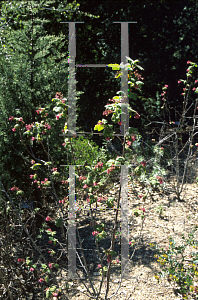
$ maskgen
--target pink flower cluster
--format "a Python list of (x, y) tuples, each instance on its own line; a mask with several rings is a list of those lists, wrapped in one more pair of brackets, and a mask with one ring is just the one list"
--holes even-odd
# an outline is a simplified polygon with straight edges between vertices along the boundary
[(17, 262), (18, 260), (19, 264), (21, 262), (25, 262), (25, 259), (21, 258), (18, 258)]
[(60, 114), (56, 115), (56, 120), (60, 120), (59, 119), (62, 115), (62, 113), (58, 113)]
[(38, 115), (40, 113), (45, 109), (41, 108), (37, 110), (36, 111)]
[(63, 203), (61, 204), (63, 204), (67, 201), (68, 197), (63, 198), (65, 199), (59, 200), (59, 204)]
[(134, 117), (135, 119), (139, 119), (140, 117), (140, 116), (137, 112), (136, 115)]
[(86, 180), (86, 177), (84, 176), (79, 176), (79, 181), (84, 180)]
[(46, 121), (44, 127), (48, 129), (51, 129), (51, 127)]
[(99, 232), (97, 231), (93, 231), (92, 234), (94, 236), (99, 234)]
[(111, 255), (107, 255), (107, 262), (110, 263), (112, 258), (111, 259)]
[(161, 185), (163, 182), (163, 180), (161, 176), (156, 176), (156, 177), (158, 180)]
[(103, 163), (102, 162), (98, 162), (96, 166), (95, 164), (95, 169), (98, 168), (102, 168), (103, 167)]
[(109, 116), (108, 115), (114, 111), (106, 109), (103, 113), (103, 115)]
[(56, 92), (55, 98), (58, 99), (62, 99), (63, 98), (63, 94), (60, 93), (62, 92)]
[(26, 130), (31, 130), (31, 129), (33, 125), (34, 124), (26, 124), (25, 128), (26, 126)]
[(108, 174), (112, 171), (114, 171), (112, 170), (116, 168), (115, 167), (112, 163), (112, 166), (108, 169), (107, 170), (107, 174)]
[(43, 181), (41, 181), (41, 184), (46, 184), (48, 182), (48, 178), (44, 178), (46, 179)]
[(139, 210), (143, 210), (141, 211), (145, 212), (145, 208), (139, 208)]
[(15, 118), (12, 116), (11, 116), (9, 117), (9, 121), (11, 121)]
[(136, 136), (131, 136), (131, 138), (133, 141), (133, 143), (136, 139)]
[(62, 184), (67, 184), (69, 182), (66, 180), (61, 180)]
[(19, 188), (15, 186), (10, 189), (12, 191), (20, 189)]
[(52, 220), (48, 215), (45, 220), (47, 221), (51, 221)]
[(142, 77), (141, 76), (136, 70), (133, 72), (134, 74), (137, 78), (138, 80), (142, 79), (141, 80), (145, 79)]
[(108, 199), (108, 197), (98, 197), (97, 201), (100, 202)]
[(59, 296), (57, 295), (59, 294), (55, 292), (54, 291), (52, 295), (55, 297)]
[(147, 164), (146, 161), (143, 161), (139, 164), (143, 165), (144, 168)]

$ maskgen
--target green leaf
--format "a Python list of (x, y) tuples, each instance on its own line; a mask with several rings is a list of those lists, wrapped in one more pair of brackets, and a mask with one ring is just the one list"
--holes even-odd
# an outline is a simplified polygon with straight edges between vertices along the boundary
[(92, 194), (89, 193), (90, 204), (92, 204), (96, 202), (96, 197)]
[[(131, 62), (134, 63), (134, 62), (130, 57), (126, 56), (126, 59)], [(137, 60), (136, 59), (136, 61), (137, 61)]]
[(120, 96), (114, 96), (113, 99), (115, 100), (119, 100), (120, 98)]
[(136, 217), (138, 217), (140, 215), (141, 211), (138, 209), (134, 209), (133, 212)]
[(52, 163), (50, 160), (49, 162), (45, 162), (45, 165), (50, 165), (48, 166), (52, 165)]
[(107, 66), (112, 68), (112, 70), (120, 70), (120, 65), (118, 64), (110, 64)]
[(113, 197), (109, 197), (106, 203), (108, 204), (106, 205), (110, 208), (112, 208), (114, 205), (115, 198)]
[(120, 120), (120, 115), (114, 113), (111, 118), (111, 120), (115, 123), (119, 122)]
[(144, 68), (139, 65), (136, 65), (136, 68), (137, 66), (140, 70), (144, 70)]
[(119, 73), (114, 77), (116, 78), (118, 78), (123, 74)]
[(91, 185), (93, 181), (93, 176), (89, 173), (86, 181), (87, 183), (87, 185)]
[(137, 100), (137, 94), (135, 93), (129, 92), (129, 98), (134, 99), (132, 100)]
[(106, 165), (109, 167), (111, 167), (113, 163), (114, 164), (115, 164), (115, 160), (113, 159), (111, 159), (107, 161)]
[(41, 264), (41, 265), (44, 270), (48, 267), (47, 266), (46, 264)]
[(95, 124), (94, 130), (101, 131), (103, 130), (105, 126), (101, 124), (97, 124), (96, 126)]
[(103, 133), (105, 138), (108, 137), (112, 137), (113, 132), (113, 128), (112, 130), (113, 125), (106, 125), (106, 126)]
[(26, 262), (27, 265), (31, 265), (31, 260), (29, 260), (29, 257), (27, 257)]
[(135, 134), (139, 133), (138, 132), (137, 128), (129, 127), (129, 135)]
[(55, 223), (56, 227), (60, 227), (62, 224), (62, 218), (57, 218), (59, 219), (56, 219)]
[(110, 253), (113, 257), (114, 256), (117, 254), (115, 251), (111, 250)]
[(38, 169), (41, 164), (37, 163), (35, 164), (31, 167), (29, 167), (33, 170), (38, 170)]
[(64, 108), (60, 107), (57, 106), (53, 108), (53, 111), (58, 112), (62, 112), (64, 110), (62, 109)]
[(50, 290), (48, 289), (46, 292), (46, 298), (49, 298), (51, 295), (52, 294)]
[(140, 86), (144, 84), (142, 81), (136, 81), (136, 85), (139, 85)]
[(18, 190), (16, 193), (16, 195), (24, 195), (24, 192), (22, 190)]

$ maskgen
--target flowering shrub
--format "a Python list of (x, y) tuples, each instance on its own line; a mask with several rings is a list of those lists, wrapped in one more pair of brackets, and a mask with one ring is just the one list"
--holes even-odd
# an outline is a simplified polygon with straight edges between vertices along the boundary
[[(12, 128), (13, 134), (19, 133), (22, 144), (33, 158), (31, 161), (31, 173), (29, 176), (32, 185), (40, 190), (45, 204), (47, 206), (46, 198), (51, 189), (57, 204), (64, 205), (67, 200), (67, 196), (61, 200), (57, 198), (54, 186), (56, 183), (61, 182), (64, 193), (68, 194), (69, 183), (67, 171), (61, 177), (61, 171), (58, 166), (53, 160), (46, 148), (50, 134), (53, 130), (54, 119), (51, 123), (51, 116), (47, 108), (37, 108), (36, 113), (42, 119), (26, 125), (22, 117), (16, 118), (12, 116), (8, 119), (10, 123), (17, 122)], [(85, 193), (87, 202), (92, 210), (92, 205), (102, 200), (106, 202), (107, 207), (114, 208), (116, 199), (114, 197), (98, 198), (97, 194), (103, 186), (108, 184), (114, 176), (115, 172), (119, 170), (121, 164), (125, 163), (124, 155), (110, 158), (111, 157), (103, 150), (90, 159), (91, 164), (87, 166), (87, 157), (83, 164), (85, 165), (84, 172), (82, 167), (78, 167), (76, 175), (76, 188)], [(54, 107), (53, 107), (55, 122), (63, 125), (62, 133), (67, 133), (67, 102), (61, 93), (57, 93), (53, 99)], [(42, 263), (42, 272), (37, 271), (37, 265), (28, 260), (26, 263), (31, 273), (38, 272), (38, 280), (41, 285), (44, 281), (49, 284), (50, 279), (49, 275), (54, 271), (54, 268), (58, 268), (58, 264), (52, 262)], [(104, 115), (112, 114), (112, 122), (121, 126), (120, 118), (121, 108), (120, 103), (122, 96), (116, 96), (111, 100), (112, 104), (107, 105)], [(129, 82), (131, 90), (140, 90), (141, 83), (140, 76), (135, 70), (138, 61), (133, 62), (130, 58)], [(62, 145), (66, 150), (70, 147), (71, 163), (77, 165), (79, 161), (82, 165), (82, 159), (78, 160), (79, 155), (75, 153), (82, 149), (73, 149), (73, 144), (76, 137), (74, 136), (70, 138), (65, 137)], [(37, 237), (38, 239), (42, 238), (45, 232), (48, 237), (48, 245), (54, 248), (59, 240), (55, 237), (57, 233), (50, 228), (46, 228), (46, 223), (43, 223), (40, 233)], [(107, 142), (110, 142), (113, 132), (113, 125), (109, 124), (103, 118), (95, 127), (96, 130), (104, 130), (103, 134)], [(110, 276), (109, 267), (113, 261), (112, 257), (117, 254), (111, 248), (104, 251), (108, 267), (104, 266), (102, 260), (100, 270), (103, 275)], [(92, 217), (93, 230), (92, 234), (96, 239), (97, 243), (106, 237), (105, 224), (96, 224)], [(32, 150), (35, 142), (41, 145), (48, 156), (48, 161), (41, 159), (37, 159)], [(126, 138), (123, 147), (130, 147), (137, 139), (136, 135), (137, 130), (130, 127), (130, 136)], [(46, 215), (45, 222), (54, 222), (58, 228), (63, 225), (63, 218), (54, 219)], [(51, 286), (46, 289), (46, 298), (56, 295), (56, 286)], [(130, 117), (134, 116), (135, 119), (139, 119), (140, 115), (128, 105)], [(143, 158), (139, 164), (144, 168), (146, 167), (146, 162)], [(56, 253), (52, 249), (47, 251), (50, 256)], [(12, 191), (18, 192), (19, 188), (13, 186)], [(140, 211), (144, 213), (145, 209), (141, 207)], [(49, 274), (43, 279), (45, 273)], [(119, 199), (116, 205), (119, 206)], [(119, 260), (113, 262), (119, 263)], [(43, 176), (46, 171), (47, 175)], [(80, 196), (78, 192), (77, 198)], [(116, 218), (115, 224), (118, 222)], [(112, 237), (114, 240), (114, 233)], [(78, 146), (80, 148), (80, 142)]]
[(169, 237), (169, 245), (166, 249), (162, 248), (159, 249), (158, 246), (151, 243), (150, 246), (157, 250), (157, 254), (155, 256), (157, 260), (163, 267), (162, 271), (155, 275), (155, 277), (158, 281), (165, 276), (167, 277), (169, 281), (174, 281), (180, 288), (180, 292), (184, 299), (188, 299), (189, 292), (193, 292), (196, 296), (197, 292), (197, 288), (193, 286), (193, 282), (194, 278), (198, 276), (197, 263), (198, 256), (197, 252), (193, 252), (187, 257), (191, 258), (191, 262), (188, 258), (188, 265), (185, 261), (185, 257), (184, 253), (187, 246), (190, 245), (197, 249), (198, 242), (194, 240), (194, 234), (197, 229), (197, 225), (195, 227), (188, 236), (186, 240), (184, 234), (180, 234), (185, 244), (180, 246), (176, 246), (174, 241), (172, 237)]
[[(103, 202), (107, 208), (115, 208), (116, 213), (110, 248), (104, 250), (105, 258), (102, 259), (98, 249), (98, 255), (100, 259), (99, 270), (102, 275), (102, 281), (107, 277), (107, 287), (106, 294), (108, 294), (111, 267), (112, 263), (119, 264), (119, 260), (113, 260), (115, 239), (120, 234), (116, 232), (118, 220), (118, 210), (120, 206), (120, 191), (118, 199), (114, 197), (102, 197), (98, 196), (104, 187), (110, 184), (120, 170), (121, 165), (127, 165), (129, 170), (129, 178), (134, 182), (140, 182), (146, 189), (146, 194), (139, 194), (139, 198), (145, 201), (148, 194), (152, 192), (153, 188), (165, 188), (165, 170), (160, 165), (166, 151), (166, 146), (156, 145), (154, 139), (151, 144), (145, 144), (142, 148), (142, 137), (136, 128), (130, 126), (125, 136), (119, 139), (122, 147), (122, 154), (118, 153), (113, 145), (113, 141), (121, 123), (122, 104), (127, 96), (118, 91), (119, 96), (115, 96), (109, 100), (102, 115), (107, 117), (111, 116), (110, 122), (106, 119), (99, 120), (93, 130), (103, 133), (105, 147), (111, 146), (113, 152), (108, 154), (103, 147), (100, 151), (89, 141), (75, 136), (71, 137), (65, 137), (61, 147), (63, 152), (69, 154), (68, 163), (78, 166), (75, 173), (75, 186), (78, 192), (75, 194), (77, 203), (81, 196), (89, 206), (92, 220), (92, 235), (95, 239), (97, 248), (100, 241), (107, 237), (106, 227), (104, 223), (97, 224), (93, 217), (93, 209), (97, 210), (98, 202)], [(53, 279), (55, 270), (59, 268), (55, 258), (57, 254), (55, 248), (60, 242), (55, 231), (48, 227), (52, 223), (64, 230), (69, 224), (71, 215), (68, 216), (69, 205), (68, 199), (70, 178), (67, 165), (64, 169), (59, 168), (60, 162), (53, 159), (53, 154), (49, 152), (49, 139), (57, 124), (61, 129), (60, 133), (68, 133), (67, 122), (67, 101), (61, 93), (57, 93), (52, 101), (54, 114), (52, 119), (50, 109), (39, 107), (36, 111), (38, 119), (33, 123), (25, 124), (22, 117), (16, 118), (10, 115), (9, 120), (10, 124), (17, 123), (10, 128), (14, 135), (19, 133), (21, 141), (31, 158), (30, 165), (31, 173), (29, 177), (31, 184), (42, 197), (44, 206), (48, 208), (48, 200), (53, 197), (56, 207), (61, 213), (61, 217), (54, 216), (46, 211), (43, 224), (37, 239), (41, 239), (47, 236), (46, 243), (46, 252), (50, 257), (50, 261), (43, 258), (40, 270), (35, 262), (29, 259), (18, 258), (18, 264), (24, 263), (29, 272), (29, 276), (35, 276), (38, 283), (49, 285), (46, 289), (46, 297), (57, 297), (59, 292), (58, 287), (49, 284)], [(135, 101), (136, 93), (142, 89), (143, 79), (136, 69), (141, 69), (137, 61), (126, 58), (129, 62), (124, 66), (128, 72), (128, 81), (131, 98)], [(127, 106), (131, 124), (142, 116), (128, 104)], [(41, 159), (36, 157), (33, 150), (35, 145), (42, 147), (48, 160)], [(133, 209), (133, 216), (142, 218), (142, 225), (145, 219), (145, 208)], [(164, 108), (167, 101), (167, 85), (165, 85), (161, 94)], [(22, 196), (24, 192), (14, 185), (10, 190), (18, 196)], [(119, 78), (123, 73), (119, 70), (124, 65), (108, 65), (118, 70), (116, 77)], [(188, 70), (189, 75), (192, 71), (192, 62)], [(87, 149), (93, 149), (89, 158)], [(128, 241), (129, 245), (133, 246), (135, 241)], [(184, 91), (186, 96), (188, 87)], [(185, 284), (186, 280), (182, 288), (186, 288)], [(85, 266), (87, 273), (89, 269)], [(192, 89), (196, 94), (196, 89)]]

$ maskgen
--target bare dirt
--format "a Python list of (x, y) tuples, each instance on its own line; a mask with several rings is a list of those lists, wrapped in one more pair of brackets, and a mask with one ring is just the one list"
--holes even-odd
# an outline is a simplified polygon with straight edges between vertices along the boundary
[[(117, 292), (120, 279), (120, 266), (117, 265), (112, 267), (112, 276), (110, 282), (110, 290), (108, 295), (113, 299), (126, 299), (130, 300), (157, 299), (183, 299), (179, 292), (179, 288), (174, 282), (170, 282), (165, 278), (158, 282), (154, 276), (163, 268), (159, 263), (155, 257), (156, 251), (150, 245), (150, 243), (157, 244), (159, 248), (169, 246), (169, 237), (172, 236), (178, 246), (182, 244), (181, 233), (184, 233), (186, 238), (196, 223), (197, 225), (197, 201), (198, 189), (196, 183), (188, 184), (181, 196), (182, 201), (178, 201), (174, 193), (174, 178), (171, 178), (164, 191), (156, 190), (151, 197), (147, 197), (145, 202), (137, 196), (138, 192), (144, 194), (144, 190), (141, 185), (129, 183), (128, 189), (129, 193), (129, 240), (135, 241), (134, 247), (130, 246), (129, 256), (133, 254), (134, 248), (136, 248), (129, 265), (128, 278), (122, 280), (121, 286)], [(92, 298), (88, 294), (84, 282), (91, 291), (89, 280), (77, 281), (70, 281), (71, 287), (66, 295), (70, 299), (80, 299), (85, 300)], [(112, 228), (113, 213), (102, 211), (96, 220), (100, 222), (105, 220), (108, 225), (109, 229)], [(145, 219), (141, 235), (141, 239), (139, 240), (142, 224), (142, 218), (134, 216), (132, 210), (140, 207), (145, 207)], [(79, 230), (84, 231), (83, 239), (86, 241), (85, 234), (90, 241), (91, 235), (91, 231), (89, 224), (90, 220), (87, 216), (87, 224), (79, 226)], [(190, 261), (188, 256), (190, 252), (198, 252), (190, 245), (185, 252), (186, 265)], [(101, 278), (95, 270), (94, 276), (91, 277), (96, 287), (99, 287), (99, 280)], [(100, 248), (108, 248), (110, 245), (110, 234)], [(90, 264), (95, 263), (96, 270), (99, 262), (94, 254), (92, 260), (90, 259)], [(113, 195), (118, 195), (118, 191), (115, 187), (107, 192)], [(104, 285), (100, 299), (104, 299), (105, 291), (105, 282)], [(157, 209), (161, 204), (163, 207), (163, 211), (161, 215)], [(195, 294), (192, 293), (188, 295), (188, 299), (195, 299)], [(116, 243), (114, 248), (119, 251)], [(89, 242), (85, 242), (86, 245), (88, 249)], [(113, 259), (120, 259), (119, 255)], [(193, 238), (197, 239), (197, 235)]]

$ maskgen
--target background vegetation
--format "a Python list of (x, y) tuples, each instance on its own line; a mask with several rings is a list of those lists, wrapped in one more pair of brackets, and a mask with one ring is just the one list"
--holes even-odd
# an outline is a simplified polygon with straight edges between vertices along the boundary
[[(178, 77), (185, 78), (185, 67), (187, 60), (197, 61), (197, 47), (196, 42), (198, 38), (197, 28), (198, 22), (196, 1), (114, 1), (114, 6), (110, 0), (97, 1), (97, 5), (92, 5), (92, 1), (54, 1), (33, 0), (29, 1), (0, 1), (0, 29), (1, 33), (0, 46), (0, 108), (0, 156), (1, 178), (8, 189), (10, 182), (17, 184), (25, 183), (27, 169), (23, 159), (18, 153), (25, 150), (11, 130), (8, 120), (9, 115), (23, 116), (25, 123), (35, 121), (37, 117), (35, 110), (50, 103), (56, 92), (60, 91), (67, 98), (67, 87), (68, 65), (67, 61), (68, 41), (68, 25), (60, 22), (65, 21), (84, 21), (84, 24), (76, 24), (76, 63), (101, 64), (120, 63), (120, 25), (111, 23), (115, 21), (137, 21), (137, 24), (129, 24), (129, 56), (134, 59), (139, 59), (144, 69), (142, 75), (145, 79), (142, 95), (135, 101), (130, 99), (131, 105), (135, 107), (141, 116), (140, 120), (133, 119), (133, 126), (138, 127), (141, 134), (147, 129), (146, 125), (154, 120), (160, 121), (164, 119), (161, 108), (161, 87), (167, 83), (169, 87), (168, 104), (171, 109), (171, 120), (176, 121), (176, 111), (181, 111), (183, 99), (178, 88)], [(83, 92), (80, 96), (77, 103), (78, 117), (77, 123), (79, 130), (88, 131), (92, 130), (97, 121), (101, 118), (104, 106), (119, 88), (119, 83), (110, 68), (78, 68), (76, 72), (77, 90)], [(100, 146), (102, 145), (99, 136), (92, 138)], [(57, 161), (60, 161), (61, 149), (57, 149)], [(57, 135), (55, 139), (59, 145), (62, 138)], [(37, 152), (42, 156), (38, 147)]]

